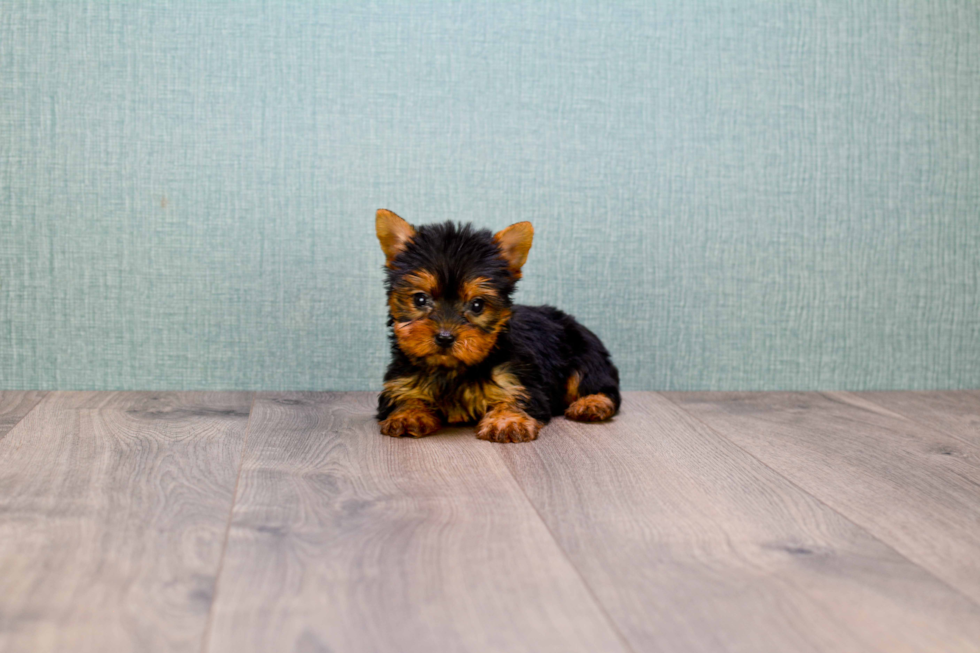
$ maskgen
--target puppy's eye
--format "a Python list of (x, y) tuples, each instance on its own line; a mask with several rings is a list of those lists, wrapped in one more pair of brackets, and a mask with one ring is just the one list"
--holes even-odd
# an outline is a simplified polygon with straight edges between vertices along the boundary
[(420, 308), (424, 307), (427, 303), (428, 299), (425, 293), (416, 293), (413, 297), (413, 302), (416, 308)]
[(470, 302), (469, 307), (470, 312), (475, 315), (479, 315), (483, 311), (485, 303), (482, 298), (476, 298)]

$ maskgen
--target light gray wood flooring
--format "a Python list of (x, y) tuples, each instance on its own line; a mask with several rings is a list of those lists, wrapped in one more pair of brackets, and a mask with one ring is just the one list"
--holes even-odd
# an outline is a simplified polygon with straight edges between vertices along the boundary
[(556, 418), (533, 444), (495, 444), (475, 439), (472, 427), (451, 428), (424, 439), (393, 439), (378, 434), (371, 393), (23, 392), (0, 392), (0, 651), (387, 652), (690, 652), (900, 651), (980, 652), (980, 391), (875, 393), (626, 393), (622, 413), (607, 424), (581, 424)]

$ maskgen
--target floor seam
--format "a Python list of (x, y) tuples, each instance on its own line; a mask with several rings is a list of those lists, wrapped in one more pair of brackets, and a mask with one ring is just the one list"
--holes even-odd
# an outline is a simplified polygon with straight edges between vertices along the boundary
[(10, 433), (20, 425), (29, 415), (35, 411), (38, 407), (47, 397), (54, 393), (47, 391), (42, 391), (43, 393), (31, 407), (4, 433), (0, 434), (0, 442)]
[[(553, 531), (525, 490), (523, 486), (514, 474), (498, 449), (495, 453), (502, 464), (547, 532), (594, 602), (600, 613), (604, 617), (612, 631), (620, 641), (626, 652), (635, 653), (634, 649), (621, 631), (580, 570), (573, 562)], [(504, 444), (500, 446), (514, 446), (512, 445)]]
[(230, 506), (217, 569), (208, 614), (202, 639), (201, 652), (206, 653), (209, 647), (215, 608), (218, 598), (218, 591), (221, 577), (223, 572), (234, 511), (237, 501), (239, 488), (247, 450), (247, 445), (251, 430), (251, 425), (256, 401), (259, 393), (253, 391), (249, 412), (239, 465), (237, 472)]
[(802, 492), (830, 510), (863, 532), (870, 538), (892, 551), (901, 558), (930, 576), (938, 582), (976, 606), (980, 608), (980, 601), (954, 586), (931, 570), (923, 566), (909, 557), (890, 543), (882, 539), (867, 528), (811, 492), (802, 487), (793, 480), (770, 465), (713, 427), (672, 399), (661, 392), (655, 392), (660, 396), (671, 403), (691, 418), (719, 437), (755, 460), (798, 490)]
[[(888, 411), (909, 422), (953, 438), (959, 442), (964, 443), (974, 449), (980, 449), (980, 444), (972, 442), (944, 428), (923, 422), (916, 418), (912, 417), (897, 409), (883, 405), (875, 401), (864, 393), (857, 392), (841, 391), (867, 401), (884, 410)], [(819, 393), (823, 396), (828, 396), (824, 393)]]

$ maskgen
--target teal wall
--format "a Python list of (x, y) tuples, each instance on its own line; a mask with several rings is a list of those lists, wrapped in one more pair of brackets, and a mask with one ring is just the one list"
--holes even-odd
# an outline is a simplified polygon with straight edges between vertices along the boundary
[(526, 303), (551, 302), (574, 313), (606, 340), (630, 389), (958, 388), (980, 386), (980, 6), (975, 2), (681, 0), (676, 2), (309, 2), (50, 2), (4, 0), (0, 2), (0, 388), (161, 388), (377, 389), (387, 356), (380, 252), (373, 231), (374, 209), (387, 206), (412, 221), (471, 220), (495, 229), (520, 220), (533, 220), (537, 231), (519, 298)]

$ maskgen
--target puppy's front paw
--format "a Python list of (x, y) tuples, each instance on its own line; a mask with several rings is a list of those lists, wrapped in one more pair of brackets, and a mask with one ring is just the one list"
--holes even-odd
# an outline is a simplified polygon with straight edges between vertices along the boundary
[(494, 408), (483, 417), (477, 427), (477, 438), (495, 442), (526, 442), (536, 439), (541, 428), (542, 424), (522, 411), (508, 408)]
[(401, 408), (380, 423), (380, 429), (382, 434), (394, 437), (400, 437), (404, 435), (415, 437), (422, 437), (432, 433), (439, 429), (441, 425), (439, 419), (431, 412), (424, 408)]

